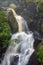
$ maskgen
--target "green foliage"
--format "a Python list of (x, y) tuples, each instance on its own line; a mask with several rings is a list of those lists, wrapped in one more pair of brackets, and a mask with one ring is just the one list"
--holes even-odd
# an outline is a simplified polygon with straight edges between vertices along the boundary
[(34, 0), (34, 2), (41, 2), (41, 0)]
[(43, 15), (43, 3), (41, 2), (40, 1), (37, 5), (38, 11), (37, 18), (37, 20), (38, 18), (37, 23), (39, 27), (37, 27), (38, 31), (42, 33), (43, 33), (43, 19), (42, 21)]
[(11, 33), (10, 29), (9, 25), (8, 25), (5, 13), (2, 11), (0, 11), (0, 52), (8, 45), (10, 36), (10, 31)]
[(41, 17), (43, 16), (43, 3), (40, 3), (38, 7), (39, 13), (38, 11), (38, 16)]
[(14, 39), (15, 43), (19, 43), (20, 41), (18, 39)]
[(17, 39), (13, 39), (12, 41), (11, 39), (11, 44), (13, 44), (14, 42), (17, 43), (21, 42)]
[(37, 54), (38, 60), (41, 64), (42, 65), (43, 63), (43, 41), (42, 44), (39, 48)]
[(5, 21), (5, 13), (1, 11), (0, 12), (0, 22)]
[(39, 11), (43, 13), (43, 3), (40, 2), (38, 7)]
[(20, 42), (20, 40), (18, 39), (12, 39), (14, 40), (10, 40), (11, 44), (11, 46), (14, 46)]
[(9, 4), (7, 0), (5, 0), (3, 3), (4, 6), (8, 6)]

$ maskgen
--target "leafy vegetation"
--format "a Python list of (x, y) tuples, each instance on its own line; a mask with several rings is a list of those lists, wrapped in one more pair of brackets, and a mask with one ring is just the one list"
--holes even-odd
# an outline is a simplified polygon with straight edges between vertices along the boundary
[(1, 53), (3, 49), (6, 48), (9, 42), (10, 36), (10, 31), (11, 33), (9, 25), (7, 22), (6, 15), (1, 9), (0, 11), (0, 51)]
[(37, 56), (38, 60), (41, 64), (42, 65), (43, 65), (43, 40), (42, 42), (38, 49)]
[(43, 3), (41, 2), (37, 5), (38, 7), (38, 22), (36, 23), (39, 23), (39, 32), (43, 33)]

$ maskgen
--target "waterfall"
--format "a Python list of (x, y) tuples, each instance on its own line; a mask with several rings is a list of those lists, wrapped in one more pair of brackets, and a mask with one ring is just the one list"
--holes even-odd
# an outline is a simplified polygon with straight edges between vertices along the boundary
[(21, 16), (16, 14), (15, 10), (11, 8), (6, 9), (9, 11), (12, 11), (13, 15), (16, 20), (18, 24), (18, 26), (19, 32), (26, 31), (28, 31), (29, 30), (27, 24), (26, 20)]
[[(13, 13), (15, 13), (13, 9), (9, 9), (12, 10), (13, 14), (16, 19), (18, 23), (18, 26), (21, 27), (19, 28), (19, 32), (16, 33), (17, 33), (12, 35), (10, 44), (5, 54), (4, 58), (1, 65), (26, 65), (28, 62), (32, 54), (33, 54), (34, 51), (33, 44), (34, 44), (34, 37), (32, 32), (28, 31), (28, 26), (25, 20), (24, 20), (24, 18)], [(28, 33), (26, 33), (28, 31)], [(21, 23), (22, 23), (22, 24)], [(26, 32), (25, 31), (26, 31)]]

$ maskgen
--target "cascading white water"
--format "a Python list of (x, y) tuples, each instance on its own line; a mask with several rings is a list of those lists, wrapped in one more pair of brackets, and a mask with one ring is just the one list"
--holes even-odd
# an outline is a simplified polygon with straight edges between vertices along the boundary
[[(12, 40), (5, 54), (4, 60), (2, 61), (2, 65), (26, 65), (28, 63), (29, 60), (31, 55), (33, 54), (34, 51), (33, 44), (34, 44), (34, 37), (33, 37), (33, 33), (29, 31), (28, 31), (28, 26), (26, 22), (24, 19), (22, 20), (19, 19), (20, 23), (22, 22), (24, 30), (25, 30), (25, 27), (26, 27), (27, 30), (26, 31), (28, 31), (28, 34), (27, 33), (25, 33), (25, 31), (24, 32), (18, 32), (18, 33), (12, 35), (12, 37), (11, 40)], [(17, 19), (17, 16), (16, 16), (16, 19)], [(25, 24), (25, 27), (24, 27)], [(19, 17), (18, 18), (19, 18)], [(19, 23), (19, 22), (18, 22)], [(20, 25), (20, 24), (19, 24)], [(22, 26), (21, 27), (22, 27)]]
[(17, 13), (13, 10), (15, 9), (9, 8), (6, 10), (11, 11), (12, 11), (13, 15), (16, 20), (18, 24), (18, 26), (19, 32), (26, 31), (30, 30), (29, 29), (27, 25), (27, 23), (25, 19), (21, 16), (16, 14)]

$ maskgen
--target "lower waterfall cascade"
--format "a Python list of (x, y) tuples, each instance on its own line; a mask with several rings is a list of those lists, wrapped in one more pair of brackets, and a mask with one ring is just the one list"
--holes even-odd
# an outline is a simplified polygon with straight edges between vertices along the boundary
[[(1, 65), (26, 65), (28, 62), (31, 56), (35, 50), (33, 47), (34, 43), (34, 37), (32, 32), (29, 31), (24, 32), (26, 31), (23, 31), (19, 32), (15, 33), (17, 34), (12, 34), (11, 41), (9, 46), (6, 52), (3, 60)], [(26, 26), (27, 31), (28, 29), (27, 30), (28, 26), (25, 22), (27, 22), (24, 20), (23, 20), (19, 22), (24, 22), (24, 23), (21, 24), (25, 25), (24, 29)], [(14, 11), (13, 12), (14, 14)], [(16, 15), (16, 17), (17, 17), (17, 16)], [(23, 17), (23, 19), (24, 19), (24, 18)], [(22, 27), (22, 26), (21, 25), (21, 27)], [(26, 32), (27, 32), (27, 33), (26, 34)], [(11, 44), (11, 42), (12, 42), (12, 43)]]
[[(2, 64), (3, 65), (12, 65), (12, 64), (9, 63), (12, 62), (12, 61), (10, 61), (12, 57), (13, 63), (13, 65), (20, 65), (26, 65), (29, 60), (31, 55), (32, 55), (34, 51), (33, 44), (34, 42), (33, 33), (26, 34), (25, 32), (21, 32), (19, 33), (13, 34), (11, 40), (16, 40), (14, 39), (18, 40), (18, 43), (14, 41), (12, 45), (10, 43), (10, 45), (7, 50), (3, 61)], [(16, 64), (17, 61), (15, 61), (13, 59), (15, 58), (17, 60), (16, 58), (18, 58), (18, 59), (18, 63)]]

